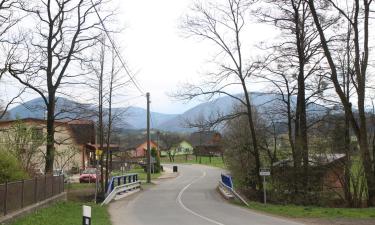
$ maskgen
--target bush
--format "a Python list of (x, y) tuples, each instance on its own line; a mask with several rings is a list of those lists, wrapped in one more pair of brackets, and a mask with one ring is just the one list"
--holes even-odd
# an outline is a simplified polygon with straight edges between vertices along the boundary
[(151, 155), (154, 159), (155, 158), (156, 161), (154, 165), (154, 169), (153, 173), (160, 173), (160, 166), (161, 168), (160, 161), (160, 157), (159, 157), (156, 149), (154, 148), (152, 148), (151, 151)]
[(27, 175), (25, 171), (24, 172), (21, 166), (15, 157), (9, 153), (3, 150), (0, 150), (0, 183), (3, 183), (7, 181), (11, 181), (23, 179), (27, 178)]

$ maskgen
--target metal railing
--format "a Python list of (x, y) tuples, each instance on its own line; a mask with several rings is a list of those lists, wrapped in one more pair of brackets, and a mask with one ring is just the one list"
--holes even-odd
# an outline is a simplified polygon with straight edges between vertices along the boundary
[(127, 174), (125, 175), (112, 177), (108, 185), (107, 191), (106, 194), (106, 198), (101, 205), (108, 204), (116, 195), (134, 190), (140, 188), (140, 182), (138, 179), (138, 174), (134, 173), (132, 174)]
[(42, 201), (52, 197), (61, 193), (64, 191), (64, 176), (43, 176), (41, 177), (37, 177), (33, 179), (30, 179), (8, 182), (0, 184), (0, 209), (1, 215), (6, 215), (12, 212)]
[(116, 176), (112, 177), (109, 183), (108, 184), (107, 193), (106, 191), (106, 196), (107, 196), (113, 191), (116, 186), (119, 186), (125, 184), (132, 183), (138, 181), (138, 174), (134, 173), (130, 174), (128, 174), (120, 176)]
[(221, 174), (221, 180), (219, 182), (219, 186), (223, 188), (232, 194), (238, 199), (242, 202), (247, 206), (249, 205), (246, 200), (235, 191), (234, 188), (232, 180), (232, 177), (229, 175), (227, 175)]

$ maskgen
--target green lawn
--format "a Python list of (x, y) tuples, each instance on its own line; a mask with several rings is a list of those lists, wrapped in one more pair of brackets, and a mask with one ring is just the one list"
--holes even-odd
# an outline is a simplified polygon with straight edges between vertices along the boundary
[[(31, 214), (12, 223), (12, 225), (71, 225), (75, 225), (82, 224), (82, 207), (83, 203), (71, 202), (60, 202), (55, 204), (50, 207), (41, 209), (35, 213)], [(106, 207), (102, 207), (98, 205), (87, 203), (84, 204), (92, 206), (92, 225), (111, 225), (108, 212)]]
[(222, 168), (226, 168), (226, 166), (221, 157), (211, 157), (211, 161), (210, 162), (210, 157), (206, 156), (198, 157), (197, 158), (193, 155), (189, 155), (186, 159), (186, 156), (184, 155), (178, 155), (180, 156), (175, 156), (175, 158), (174, 162), (170, 162), (169, 158), (167, 157), (165, 157), (161, 158), (161, 162), (164, 163), (184, 163), (195, 164), (199, 164), (217, 167)]
[(285, 205), (279, 205), (267, 204), (266, 206), (263, 204), (255, 202), (251, 202), (249, 208), (252, 209), (265, 212), (272, 214), (289, 217), (296, 218), (354, 218), (358, 219), (375, 218), (375, 208), (363, 208), (359, 209), (347, 208), (331, 208), (313, 207), (307, 206)]
[[(138, 179), (141, 180), (146, 180), (147, 178), (147, 174), (148, 173), (144, 172), (143, 168), (135, 168), (128, 171), (123, 175), (130, 173), (137, 173), (138, 175)], [(151, 179), (156, 179), (162, 174), (160, 173), (152, 173), (151, 175)], [(112, 174), (112, 176), (118, 176), (123, 174), (119, 171), (113, 171)]]
[(86, 189), (90, 189), (95, 188), (95, 183), (69, 183), (64, 185), (65, 190), (75, 190)]

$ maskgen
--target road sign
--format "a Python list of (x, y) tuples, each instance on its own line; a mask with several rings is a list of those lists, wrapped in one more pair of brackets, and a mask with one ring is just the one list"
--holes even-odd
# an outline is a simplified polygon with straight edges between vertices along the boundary
[(266, 198), (267, 200), (266, 193), (266, 176), (270, 176), (270, 169), (268, 168), (260, 168), (259, 173), (260, 176), (263, 176), (263, 185), (264, 203), (265, 205), (267, 201)]
[(98, 148), (95, 152), (96, 155), (101, 156), (103, 152), (103, 151), (99, 149)]
[(261, 168), (259, 172), (260, 176), (270, 176), (270, 170), (267, 168)]

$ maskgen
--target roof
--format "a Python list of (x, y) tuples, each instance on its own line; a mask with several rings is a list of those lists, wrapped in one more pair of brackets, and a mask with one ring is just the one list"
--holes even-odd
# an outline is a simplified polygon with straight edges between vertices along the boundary
[(195, 132), (190, 135), (189, 141), (193, 147), (202, 146), (216, 146), (220, 145), (221, 138), (221, 134), (217, 132), (213, 131), (203, 131), (199, 132)]
[[(55, 120), (55, 126), (66, 126), (69, 131), (70, 131), (73, 138), (77, 145), (83, 145), (89, 143), (95, 143), (95, 125), (93, 121), (91, 120), (87, 120), (81, 119), (83, 120)], [(10, 120), (4, 121), (0, 121), (0, 126), (5, 125), (10, 125), (18, 121), (33, 123), (46, 125), (46, 120), (42, 119), (32, 118), (23, 118), (25, 119)]]
[[(99, 149), (100, 149), (100, 145), (98, 144), (86, 144), (86, 148), (90, 150), (94, 150), (92, 151)], [(115, 144), (110, 144), (109, 147), (110, 150), (113, 151), (119, 151), (119, 145)], [(107, 146), (105, 143), (103, 146), (103, 150), (106, 150)]]
[[(345, 154), (335, 154), (330, 153), (326, 154), (320, 154), (310, 155), (309, 158), (309, 164), (310, 166), (323, 165), (327, 165), (342, 159), (345, 158)], [(293, 166), (293, 160), (289, 158), (287, 159), (281, 160), (277, 162), (274, 163), (273, 166)]]

